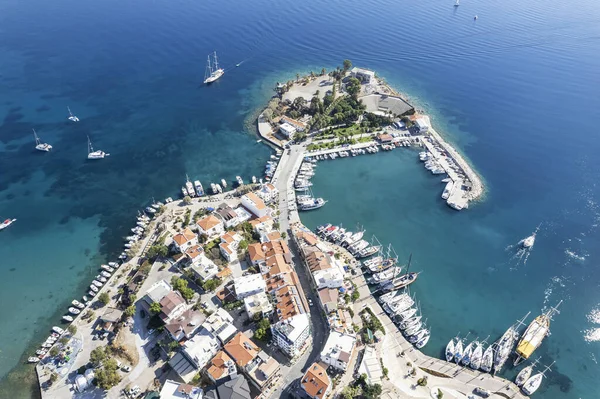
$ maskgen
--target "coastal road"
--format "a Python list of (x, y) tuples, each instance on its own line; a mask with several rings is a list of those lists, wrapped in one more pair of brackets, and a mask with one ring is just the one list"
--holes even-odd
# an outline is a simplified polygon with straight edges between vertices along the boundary
[(310, 317), (312, 338), (313, 342), (309, 349), (289, 368), (282, 367), (283, 380), (279, 387), (270, 396), (271, 398), (286, 397), (285, 393), (293, 390), (291, 384), (301, 378), (307, 368), (318, 359), (328, 335), (329, 330), (326, 319), (316, 304), (319, 303), (315, 292), (312, 288), (309, 276), (300, 256), (298, 249), (290, 238), (291, 236), (290, 221), (297, 221), (298, 216), (295, 207), (295, 192), (293, 188), (293, 181), (304, 157), (305, 145), (295, 145), (283, 152), (280, 163), (280, 168), (273, 183), (279, 191), (280, 229), (287, 233), (286, 241), (291, 251), (293, 264), (306, 298), (311, 300), (314, 306), (310, 307)]

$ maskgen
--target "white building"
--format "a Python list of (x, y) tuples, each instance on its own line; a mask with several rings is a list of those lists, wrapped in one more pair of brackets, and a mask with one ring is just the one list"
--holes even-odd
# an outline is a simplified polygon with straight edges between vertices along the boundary
[(196, 234), (192, 232), (189, 228), (185, 228), (183, 231), (173, 236), (173, 243), (176, 249), (181, 253), (185, 253), (187, 249), (193, 246), (198, 244), (198, 238)]
[(201, 279), (202, 281), (206, 281), (216, 277), (219, 271), (218, 267), (213, 261), (208, 258), (202, 253), (197, 256), (192, 264), (191, 269), (197, 277)]
[(215, 216), (211, 214), (201, 219), (196, 222), (199, 234), (203, 235), (209, 238), (224, 233), (224, 224), (220, 219)]
[(236, 232), (229, 231), (224, 234), (220, 237), (221, 241), (219, 245), (222, 256), (229, 262), (237, 260), (237, 252), (239, 244), (242, 240), (241, 235)]
[(240, 206), (239, 206), (233, 210), (237, 214), (237, 218), (238, 224), (244, 223), (252, 218), (252, 214), (247, 211), (247, 210)]
[(261, 187), (257, 194), (265, 203), (269, 203), (273, 202), (276, 198), (278, 193), (278, 191), (273, 184), (269, 183), (264, 183)]
[(418, 118), (417, 120), (416, 118), (415, 124), (418, 129), (419, 133), (427, 133), (429, 129), (429, 125), (424, 118)]
[(144, 301), (149, 305), (155, 302), (159, 303), (164, 297), (172, 291), (172, 287), (166, 280), (161, 280), (154, 283), (147, 291), (143, 298)]
[(301, 349), (308, 339), (310, 335), (310, 328), (308, 314), (304, 313), (283, 320), (271, 326), (271, 329), (274, 341), (279, 348), (290, 357), (292, 358), (298, 355)]
[(160, 399), (202, 399), (203, 395), (203, 391), (201, 388), (187, 384), (177, 382), (167, 379), (164, 384), (160, 392)]
[(255, 216), (260, 217), (267, 215), (268, 209), (265, 204), (263, 200), (258, 197), (255, 193), (249, 192), (241, 197), (241, 204), (247, 209), (255, 215)]
[(238, 332), (235, 326), (233, 326), (233, 318), (227, 311), (222, 308), (218, 308), (214, 313), (207, 317), (203, 325), (204, 328), (211, 332), (224, 344), (232, 337)]
[(296, 132), (298, 130), (293, 126), (287, 122), (280, 125), (279, 128), (280, 133), (284, 135), (284, 136), (291, 139)]
[(216, 354), (222, 346), (216, 336), (206, 329), (203, 328), (194, 336), (184, 344), (182, 352), (189, 361), (193, 364), (195, 368), (200, 369), (204, 367)]
[(350, 335), (341, 333), (334, 331), (330, 331), (330, 333), (324, 348), (320, 355), (321, 360), (325, 363), (342, 371), (346, 370), (350, 361), (356, 342), (356, 338)]
[(361, 68), (360, 68), (355, 67), (351, 69), (350, 74), (351, 76), (356, 78), (362, 82), (360, 83), (367, 83), (367, 84), (375, 81), (375, 72), (373, 71)]
[(261, 274), (250, 274), (250, 275), (239, 277), (234, 280), (234, 287), (238, 300), (241, 300), (252, 295), (260, 293), (265, 292), (266, 288), (266, 284)]
[(273, 311), (273, 306), (268, 297), (266, 293), (262, 292), (257, 294), (244, 298), (244, 303), (245, 309), (250, 319), (254, 319), (253, 318), (255, 314), (259, 314), (262, 316), (270, 315)]
[(339, 288), (343, 286), (344, 282), (344, 274), (338, 267), (334, 266), (330, 268), (323, 270), (317, 270), (313, 272), (313, 276), (317, 289), (326, 288)]

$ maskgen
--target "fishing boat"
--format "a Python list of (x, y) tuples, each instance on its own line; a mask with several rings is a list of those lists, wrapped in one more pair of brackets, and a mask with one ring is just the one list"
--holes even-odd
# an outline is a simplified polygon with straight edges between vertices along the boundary
[(236, 179), (238, 186), (242, 186), (244, 184), (243, 180), (240, 176), (236, 176)]
[(469, 366), (474, 370), (478, 370), (481, 366), (483, 353), (483, 347), (481, 343), (477, 341), (475, 343), (475, 348), (472, 353), (471, 357), (471, 361)]
[(110, 155), (100, 150), (98, 150), (94, 151), (89, 135), (87, 138), (88, 140), (88, 159), (93, 160), (98, 159), (102, 159)]
[(557, 312), (557, 308), (562, 303), (562, 299), (555, 307), (551, 307), (548, 311), (537, 317), (531, 322), (517, 345), (515, 352), (516, 354), (516, 358), (514, 362), (514, 366), (518, 365), (521, 361), (528, 359), (531, 355), (541, 344), (543, 340), (549, 333), (550, 322), (553, 314)]
[(79, 118), (72, 113), (69, 106), (67, 108), (69, 113), (68, 120), (75, 122), (79, 122)]
[(454, 338), (450, 340), (446, 347), (445, 351), (445, 355), (446, 359), (448, 362), (452, 361), (453, 357), (454, 357), (455, 349)]
[(485, 372), (490, 372), (492, 369), (493, 364), (494, 356), (493, 346), (491, 344), (484, 352), (482, 357), (482, 361), (480, 367), (481, 370)]
[(515, 384), (520, 387), (524, 385), (527, 380), (531, 377), (533, 370), (534, 366), (538, 363), (537, 359), (534, 363), (522, 369), (517, 376), (515, 380)]
[(472, 357), (473, 348), (474, 344), (475, 343), (471, 342), (465, 348), (460, 362), (465, 366), (467, 366), (470, 364)]
[(194, 187), (192, 183), (189, 179), (188, 175), (186, 173), (186, 181), (185, 186), (190, 197), (194, 197), (196, 196), (196, 192), (194, 191)]
[(0, 230), (2, 230), (8, 227), (18, 219), (6, 219), (5, 221), (0, 224)]
[(203, 196), (204, 194), (204, 190), (202, 185), (200, 181), (199, 180), (195, 180), (197, 181), (194, 181), (194, 185), (195, 191), (197, 196)]
[(39, 151), (48, 152), (53, 148), (50, 144), (44, 143), (43, 144), (37, 135), (36, 131), (33, 129), (32, 129), (34, 134), (35, 142), (36, 144), (35, 149)]
[(521, 388), (526, 395), (531, 395), (537, 391), (540, 386), (546, 371), (550, 370), (550, 366), (547, 366), (545, 370), (532, 376), (525, 382)]
[(217, 80), (223, 75), (225, 71), (219, 67), (218, 62), (216, 51), (213, 54), (213, 62), (211, 66), (211, 58), (208, 54), (207, 61), (207, 65), (206, 67), (204, 83), (208, 84), (212, 83)]
[(72, 305), (77, 307), (81, 309), (82, 309), (86, 306), (85, 305), (76, 300), (73, 300), (72, 303)]

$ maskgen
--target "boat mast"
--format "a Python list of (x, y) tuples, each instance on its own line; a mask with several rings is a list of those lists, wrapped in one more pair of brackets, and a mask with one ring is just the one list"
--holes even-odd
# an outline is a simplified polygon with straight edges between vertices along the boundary
[(88, 142), (88, 154), (92, 153), (93, 151), (93, 149), (91, 141), (89, 137), (90, 136), (87, 136)]
[(215, 50), (214, 53), (214, 65), (215, 71), (219, 69), (218, 64), (217, 55)]
[(206, 79), (212, 75), (212, 71), (210, 59), (210, 55), (208, 56), (207, 57), (207, 65), (205, 73), (205, 79)]
[(40, 140), (36, 133), (34, 129), (31, 130), (33, 130), (36, 143), (36, 145), (39, 145), (40, 144)]
[(67, 107), (68, 109), (68, 113), (69, 111), (70, 116), (74, 116), (73, 115), (71, 111), (69, 106)]

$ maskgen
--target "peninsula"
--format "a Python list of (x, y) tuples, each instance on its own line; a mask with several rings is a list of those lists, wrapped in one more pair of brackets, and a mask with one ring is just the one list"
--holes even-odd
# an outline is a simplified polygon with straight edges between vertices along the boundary
[[(331, 79), (322, 77), (310, 104), (320, 112), (305, 118), (303, 100), (286, 101), (298, 89), (314, 93), (309, 85), (319, 79), (308, 77), (281, 90), (258, 121), (264, 139), (283, 148), (268, 162), (264, 179), (246, 185), (238, 175), (237, 187), (206, 193), (199, 181), (185, 183), (183, 199), (153, 203), (138, 215), (119, 261), (99, 266), (99, 273), (84, 298), (74, 301), (65, 324), (55, 329), (34, 358), (42, 398), (151, 398), (228, 399), (293, 397), (298, 398), (466, 398), (475, 393), (495, 398), (525, 398), (517, 386), (507, 380), (454, 363), (426, 356), (418, 350), (427, 344), (431, 332), (415, 313), (414, 300), (403, 289), (417, 279), (401, 277), (397, 255), (363, 239), (364, 232), (352, 232), (326, 224), (314, 233), (302, 224), (299, 211), (312, 209), (310, 194), (296, 194), (299, 178), (308, 184), (320, 158), (346, 152), (355, 155), (409, 145), (422, 146), (440, 168), (455, 166), (464, 172), (450, 179), (463, 182), (451, 193), (458, 198), (474, 199), (479, 182), (463, 160), (432, 130), (424, 116), (417, 117), (412, 107), (376, 77), (358, 69), (340, 68)], [(392, 282), (377, 290), (368, 289), (373, 282)], [(278, 126), (291, 134), (284, 139), (273, 129)], [(359, 101), (357, 93), (375, 90)], [(471, 181), (471, 191), (463, 187)]]
[(470, 201), (480, 198), (484, 190), (481, 179), (455, 148), (450, 144), (432, 127), (429, 117), (418, 111), (401, 95), (370, 70), (354, 67), (349, 60), (345, 60), (343, 66), (328, 73), (323, 69), (319, 74), (311, 73), (303, 77), (297, 75), (295, 80), (277, 84), (276, 93), (258, 119), (258, 130), (261, 137), (277, 147), (286, 148), (291, 142), (305, 144), (306, 156), (317, 160), (334, 159), (338, 157), (352, 156), (403, 147), (421, 148), (420, 159), (432, 174), (447, 175), (443, 180), (446, 184), (441, 196), (451, 208), (458, 210), (467, 208)]

